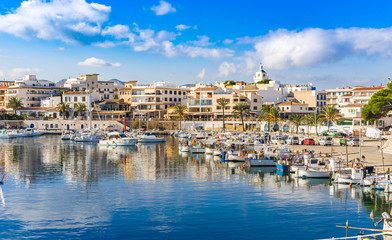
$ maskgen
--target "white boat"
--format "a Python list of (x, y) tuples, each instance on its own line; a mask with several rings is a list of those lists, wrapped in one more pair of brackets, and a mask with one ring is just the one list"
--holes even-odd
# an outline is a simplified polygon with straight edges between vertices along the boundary
[(143, 135), (139, 137), (138, 143), (159, 143), (166, 142), (165, 138), (161, 137), (158, 137), (154, 135)]
[(240, 151), (236, 151), (230, 150), (232, 151), (228, 151), (226, 157), (225, 161), (230, 162), (245, 162), (246, 159), (244, 154), (240, 154), (242, 153)]
[(213, 155), (215, 156), (219, 156), (223, 153), (221, 152), (223, 151), (215, 149), (213, 152)]
[(373, 177), (365, 177), (365, 175), (362, 167), (358, 164), (355, 165), (355, 166), (351, 168), (351, 172), (350, 174), (336, 173), (334, 177), (334, 182), (337, 184), (351, 184), (363, 186), (370, 186), (374, 184), (376, 179)]
[(383, 229), (388, 236), (392, 235), (392, 226), (391, 217), (387, 212), (383, 212), (382, 215), (384, 221), (383, 228)]
[(179, 145), (179, 151), (182, 152), (190, 152), (190, 147), (186, 145)]
[(16, 138), (16, 135), (11, 132), (7, 131), (3, 130), (5, 131), (1, 131), (0, 134), (0, 139), (9, 139)]
[(107, 139), (101, 140), (99, 141), (99, 145), (112, 146), (135, 146), (138, 140), (137, 138), (132, 138), (125, 135), (124, 133), (120, 132), (111, 132), (107, 134)]
[(93, 132), (85, 132), (80, 135), (73, 138), (74, 141), (77, 142), (99, 142), (102, 138), (102, 136), (97, 134)]
[(331, 172), (326, 169), (324, 164), (319, 160), (321, 159), (313, 158), (305, 158), (304, 161), (304, 165), (300, 166), (291, 166), (291, 170), (295, 172), (295, 176), (301, 178), (330, 178), (331, 176)]
[(274, 157), (272, 156), (268, 156), (260, 158), (259, 158), (255, 155), (250, 154), (248, 155), (250, 166), (253, 167), (275, 167), (276, 165), (276, 161)]
[(205, 153), (205, 148), (201, 147), (191, 147), (191, 150), (192, 154), (198, 154)]

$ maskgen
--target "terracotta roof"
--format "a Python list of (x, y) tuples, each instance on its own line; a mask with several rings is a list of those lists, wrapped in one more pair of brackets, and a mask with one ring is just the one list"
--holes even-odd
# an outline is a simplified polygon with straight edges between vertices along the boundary
[(55, 107), (26, 107), (17, 109), (18, 110), (48, 110), (55, 109)]
[(384, 89), (387, 87), (385, 86), (377, 86), (375, 87), (362, 87), (354, 88), (353, 91), (364, 91), (379, 90)]
[(217, 89), (219, 87), (205, 87), (203, 88), (198, 88), (193, 91), (213, 91)]
[(244, 88), (244, 90), (258, 90), (257, 86), (253, 85), (246, 85)]
[(134, 83), (139, 81), (134, 80), (136, 81), (129, 81), (125, 82), (126, 84), (130, 83)]
[(276, 105), (296, 105), (301, 106), (299, 105), (303, 106), (307, 104), (305, 104), (294, 102), (286, 101), (288, 102), (282, 102)]
[(71, 91), (63, 93), (63, 95), (88, 95), (88, 93), (83, 91)]
[(342, 108), (355, 107), (361, 107), (365, 104), (356, 103), (354, 104), (348, 104), (344, 106), (340, 107)]

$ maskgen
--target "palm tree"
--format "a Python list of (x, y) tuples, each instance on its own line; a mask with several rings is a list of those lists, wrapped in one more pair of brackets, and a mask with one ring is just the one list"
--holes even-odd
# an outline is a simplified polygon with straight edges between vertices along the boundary
[(270, 110), (269, 114), (270, 112), (270, 121), (274, 123), (273, 129), (277, 123), (278, 125), (279, 127), (279, 124), (278, 124), (280, 119), (280, 113), (279, 109), (273, 106), (271, 106)]
[(225, 111), (224, 111), (226, 106), (229, 104), (228, 101), (227, 102), (225, 98), (221, 98), (217, 100), (219, 101), (217, 102), (218, 104), (222, 109), (223, 119), (222, 117), (223, 125), (223, 130), (225, 130)]
[(261, 112), (263, 112), (259, 115), (259, 119), (262, 121), (266, 121), (268, 126), (268, 131), (270, 131), (270, 127), (271, 117), (270, 111), (272, 106), (270, 105), (264, 105), (263, 107), (262, 105)]
[(325, 121), (327, 121), (328, 127), (328, 131), (329, 131), (331, 123), (336, 122), (339, 114), (339, 110), (337, 109), (336, 109), (335, 105), (327, 105), (322, 108), (321, 120), (322, 119)]
[(14, 112), (14, 114), (16, 114), (16, 110), (23, 107), (22, 103), (20, 99), (17, 98), (19, 97), (13, 96), (15, 97), (10, 97), (8, 101), (7, 108), (12, 108)]
[(86, 109), (87, 108), (85, 104), (83, 103), (76, 103), (75, 105), (75, 109), (78, 111), (80, 116), (82, 117), (83, 115), (83, 113)]
[(293, 123), (296, 128), (296, 132), (298, 135), (298, 128), (300, 124), (301, 126), (302, 120), (302, 115), (298, 114), (294, 114), (296, 115), (292, 115), (290, 118), (290, 121)]
[(174, 113), (177, 114), (177, 115), (179, 119), (179, 127), (181, 131), (181, 121), (184, 117), (187, 111), (187, 107), (184, 105), (175, 105)]
[(64, 121), (65, 120), (67, 115), (69, 115), (69, 111), (70, 107), (68, 103), (67, 103), (62, 102), (58, 104), (56, 108), (57, 108), (57, 109), (63, 117)]
[(236, 117), (240, 117), (242, 122), (243, 129), (245, 132), (244, 118), (243, 120), (244, 116), (245, 116), (249, 114), (250, 110), (249, 111), (250, 106), (244, 103), (237, 103), (239, 104), (235, 105), (233, 109), (234, 109), (233, 114)]
[(318, 124), (323, 122), (321, 121), (323, 120), (320, 114), (314, 113), (313, 116), (313, 123), (316, 129), (316, 134), (318, 137), (318, 131), (317, 127), (318, 129)]
[(312, 114), (307, 114), (303, 116), (303, 121), (307, 127), (308, 137), (310, 134), (310, 127), (313, 123), (313, 119), (314, 119)]

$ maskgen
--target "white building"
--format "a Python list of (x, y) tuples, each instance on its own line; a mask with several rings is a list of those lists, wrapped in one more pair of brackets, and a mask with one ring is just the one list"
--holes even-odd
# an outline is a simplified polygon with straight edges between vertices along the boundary
[(63, 94), (63, 102), (70, 105), (69, 106), (72, 108), (75, 108), (75, 105), (78, 103), (82, 103), (86, 105), (87, 108), (89, 105), (92, 106), (92, 103), (96, 102), (101, 100), (101, 97), (99, 93), (95, 91), (89, 94), (88, 92), (84, 91), (68, 91)]
[(25, 75), (22, 80), (16, 80), (14, 85), (8, 87), (6, 92), (4, 101), (8, 102), (9, 98), (16, 97), (21, 100), (23, 107), (40, 107), (41, 100), (49, 97), (58, 95), (62, 91), (66, 89), (64, 88), (55, 86), (55, 83), (45, 80), (37, 80), (35, 75)]

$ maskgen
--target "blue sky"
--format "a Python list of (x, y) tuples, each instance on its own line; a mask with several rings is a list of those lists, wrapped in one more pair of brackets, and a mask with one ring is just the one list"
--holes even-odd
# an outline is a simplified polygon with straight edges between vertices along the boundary
[(54, 81), (87, 73), (99, 73), (101, 81), (116, 78), (124, 81), (138, 80), (142, 83), (157, 81), (166, 81), (178, 83), (215, 82), (230, 79), (251, 82), (253, 74), (261, 61), (272, 79), (291, 84), (312, 83), (320, 89), (359, 85), (369, 86), (384, 83), (392, 76), (392, 16), (389, 12), (392, 6), (391, 1), (378, 1), (371, 4), (367, 1), (258, 1), (254, 0), (234, 1), (171, 1), (134, 0), (130, 1), (103, 0), (87, 1), (83, 0), (21, 1), (8, 0), (0, 2), (0, 79), (17, 79), (27, 73), (35, 74), (40, 78)]

